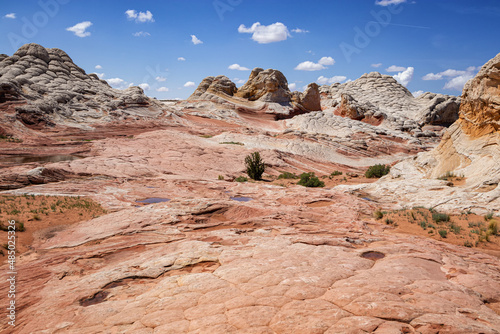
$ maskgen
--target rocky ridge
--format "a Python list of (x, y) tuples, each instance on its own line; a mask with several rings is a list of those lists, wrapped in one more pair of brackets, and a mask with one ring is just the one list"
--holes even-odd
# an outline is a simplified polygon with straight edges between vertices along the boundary
[(106, 81), (100, 79), (94, 74), (86, 74), (84, 70), (77, 66), (65, 52), (59, 49), (47, 49), (37, 44), (26, 44), (9, 57), (3, 56), (0, 62), (0, 101), (3, 111), (1, 115), (3, 124), (12, 124), (17, 121), (28, 127), (39, 128), (44, 126), (65, 125), (75, 127), (91, 128), (94, 123), (128, 119), (156, 118), (164, 114), (161, 104), (146, 96), (140, 87), (131, 87), (122, 91), (111, 88)]
[[(499, 104), (500, 98), (500, 53), (484, 65), (478, 74), (465, 85), (458, 120), (447, 129), (439, 145), (432, 151), (419, 154), (415, 157), (403, 161), (392, 168), (390, 175), (371, 185), (356, 187), (383, 198), (386, 202), (393, 201), (405, 206), (425, 205), (451, 211), (463, 210), (461, 211), (473, 210), (483, 214), (487, 212), (499, 212), (500, 204), (500, 135), (498, 123), (500, 112)], [(447, 173), (467, 179), (465, 184), (459, 187), (449, 187), (447, 181), (437, 179)], [(435, 195), (435, 190), (440, 190), (440, 196)], [(346, 187), (352, 191), (354, 187)]]

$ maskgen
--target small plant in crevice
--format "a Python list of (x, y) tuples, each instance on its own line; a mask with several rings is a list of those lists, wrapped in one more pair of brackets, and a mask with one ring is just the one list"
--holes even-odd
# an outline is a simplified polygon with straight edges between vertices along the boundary
[(378, 210), (374, 212), (374, 216), (376, 220), (377, 219), (378, 220), (383, 218), (384, 214), (379, 210)]
[(261, 180), (263, 174), (265, 170), (265, 164), (262, 159), (259, 152), (253, 152), (245, 158), (245, 161), (246, 171), (249, 177), (254, 180)]
[(240, 176), (236, 178), (233, 180), (236, 182), (247, 182), (248, 180), (248, 178), (243, 176)]
[(375, 164), (377, 165), (370, 166), (365, 173), (365, 177), (370, 178), (379, 178), (383, 176), (388, 174), (390, 171), (390, 166), (388, 166), (381, 164)]
[(309, 172), (311, 173), (302, 173), (300, 176), (300, 180), (297, 185), (301, 185), (307, 187), (324, 187), (325, 183), (322, 181), (317, 177), (316, 177), (314, 172)]
[(218, 180), (224, 180), (224, 176), (222, 175), (218, 175)]

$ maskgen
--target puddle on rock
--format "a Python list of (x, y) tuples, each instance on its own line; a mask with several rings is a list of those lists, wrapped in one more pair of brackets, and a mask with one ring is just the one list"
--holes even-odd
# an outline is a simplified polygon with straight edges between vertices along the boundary
[(149, 204), (154, 204), (158, 203), (167, 202), (171, 200), (169, 198), (165, 198), (153, 197), (151, 198), (147, 198), (143, 200), (137, 200), (136, 203)]
[(83, 158), (81, 156), (69, 155), (46, 155), (42, 156), (32, 155), (15, 155), (17, 156), (0, 157), (0, 164), (15, 165), (38, 162), (45, 163), (52, 163), (66, 161), (70, 161)]
[(381, 253), (382, 252), (373, 251), (369, 251), (361, 254), (361, 257), (371, 260), (375, 261), (381, 259), (385, 257), (385, 254)]
[(241, 197), (230, 197), (231, 200), (233, 200), (241, 202), (247, 202), (253, 200), (253, 198), (249, 197), (239, 196)]

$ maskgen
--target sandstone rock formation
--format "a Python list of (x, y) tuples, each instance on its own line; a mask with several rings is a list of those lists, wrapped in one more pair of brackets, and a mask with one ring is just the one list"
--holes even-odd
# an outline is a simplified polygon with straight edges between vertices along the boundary
[(221, 76), (214, 77), (210, 76), (202, 80), (198, 87), (188, 99), (189, 100), (209, 100), (213, 95), (224, 94), (229, 96), (233, 96), (237, 90), (236, 86), (230, 79), (225, 76), (219, 75)]
[(248, 100), (253, 101), (260, 100), (258, 101), (281, 103), (287, 104), (291, 102), (291, 97), (286, 77), (278, 70), (270, 69), (264, 70), (260, 68), (253, 69), (247, 82), (237, 90), (236, 96), (248, 99)]
[[(476, 77), (470, 80), (464, 88), (460, 110), (459, 119), (448, 128), (439, 145), (432, 151), (420, 154), (416, 157), (403, 161), (392, 168), (390, 175), (371, 185), (356, 188), (380, 196), (387, 202), (396, 202), (402, 205), (416, 206), (421, 205), (436, 207), (445, 210), (471, 210), (483, 214), (487, 212), (500, 212), (500, 132), (499, 128), (500, 110), (499, 106), (500, 96), (500, 53), (484, 65)], [(465, 178), (465, 184), (459, 187), (449, 187), (446, 181), (436, 179), (448, 173)], [(350, 191), (357, 187), (346, 187)], [(440, 190), (439, 195), (436, 195), (436, 190)]]
[(153, 118), (163, 114), (160, 104), (144, 95), (143, 89), (136, 87), (131, 87), (122, 91), (111, 88), (106, 81), (100, 79), (94, 74), (87, 75), (84, 70), (74, 64), (71, 58), (63, 51), (59, 49), (48, 49), (36, 44), (26, 44), (9, 57), (3, 57), (0, 61), (0, 107), (3, 122), (8, 123), (19, 121), (28, 126), (33, 127), (60, 124), (78, 127), (89, 127), (92, 123), (131, 118)]
[(416, 98), (403, 86), (396, 81), (391, 75), (381, 75), (378, 71), (362, 75), (359, 79), (342, 84), (336, 82), (330, 86), (320, 86), (321, 100), (323, 109), (332, 108), (333, 110), (340, 108), (337, 113), (355, 119), (362, 119), (365, 114), (370, 117), (383, 118), (386, 126), (403, 131), (418, 131), (422, 126), (428, 124), (449, 125), (458, 118), (458, 110), (461, 98), (445, 95), (428, 93)]

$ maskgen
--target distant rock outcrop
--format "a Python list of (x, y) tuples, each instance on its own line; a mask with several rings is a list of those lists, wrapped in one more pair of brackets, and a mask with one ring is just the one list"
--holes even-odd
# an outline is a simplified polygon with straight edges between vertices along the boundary
[(198, 87), (188, 99), (189, 100), (193, 100), (198, 99), (205, 100), (210, 99), (212, 95), (224, 94), (229, 96), (233, 96), (237, 90), (236, 86), (228, 77), (221, 75), (216, 77), (210, 76), (202, 80)]
[(270, 69), (264, 70), (260, 68), (253, 69), (247, 82), (237, 90), (236, 96), (248, 99), (248, 100), (253, 101), (260, 100), (258, 101), (268, 102), (283, 103), (287, 104), (291, 102), (291, 96), (286, 77), (278, 70)]
[(391, 76), (381, 74), (377, 72), (373, 72), (362, 75), (359, 79), (342, 84), (336, 82), (330, 86), (320, 86), (323, 109), (328, 108), (338, 109), (337, 114), (359, 120), (363, 119), (367, 116), (387, 120), (389, 126), (402, 131), (414, 131), (427, 124), (438, 125), (451, 125), (458, 117), (458, 110), (460, 103), (460, 97), (429, 93), (416, 98), (404, 86), (400, 84)]
[(87, 75), (84, 70), (74, 64), (71, 58), (63, 51), (59, 49), (47, 49), (37, 44), (25, 44), (10, 57), (2, 55), (0, 59), (0, 110), (15, 110), (15, 118), (28, 126), (35, 127), (58, 124), (81, 127), (88, 127), (91, 123), (109, 121), (119, 119), (153, 117), (163, 114), (160, 104), (152, 99), (145, 96), (143, 90), (138, 87), (131, 87), (124, 90), (117, 90), (110, 87), (106, 81), (100, 79), (94, 74)]

